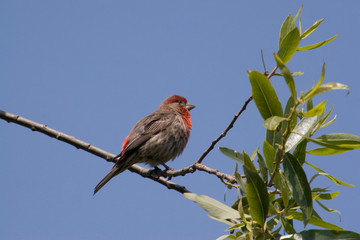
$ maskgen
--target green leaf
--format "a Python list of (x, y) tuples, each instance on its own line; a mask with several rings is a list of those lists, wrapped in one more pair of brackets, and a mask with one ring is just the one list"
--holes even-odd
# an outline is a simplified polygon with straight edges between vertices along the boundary
[(290, 71), (277, 54), (274, 54), (274, 56), (278, 66), (280, 69), (287, 84), (290, 91), (291, 95), (294, 99), (294, 101), (297, 97), (296, 91), (295, 84), (294, 80)]
[[(295, 100), (290, 96), (287, 102), (285, 109), (284, 116), (288, 119), (292, 111), (296, 111), (294, 110), (295, 104)], [(288, 130), (292, 131), (296, 125), (297, 121), (297, 114), (293, 114), (290, 121), (290, 129)], [(282, 132), (284, 133), (286, 132), (288, 127), (287, 126), (289, 122), (287, 121), (288, 122), (283, 122), (282, 127)]]
[[(325, 221), (317, 217), (313, 216), (310, 217), (309, 224), (332, 230), (343, 231), (344, 229), (335, 225)], [(290, 219), (294, 218), (295, 219), (301, 221), (303, 221), (303, 217), (301, 213), (299, 212), (292, 211), (288, 211), (287, 214), (287, 218)]]
[(262, 178), (264, 182), (268, 181), (268, 170), (265, 163), (263, 156), (258, 152), (257, 154), (258, 158), (257, 161), (260, 169), (260, 173)]
[(341, 185), (350, 187), (354, 187), (354, 185), (353, 184), (349, 184), (342, 181), (332, 176), (320, 169), (306, 161), (305, 163), (317, 171), (331, 180), (337, 185)]
[(303, 165), (305, 161), (306, 155), (307, 140), (303, 139), (305, 140), (303, 140), (298, 144), (293, 152), (294, 157), (296, 157), (301, 165)]
[(313, 107), (313, 101), (311, 97), (310, 100), (309, 98), (307, 102), (306, 100), (306, 105), (307, 111), (310, 111)]
[(240, 190), (242, 196), (246, 196), (246, 184), (244, 180), (242, 178), (240, 174), (236, 171), (235, 170), (234, 175), (236, 180), (239, 186)]
[(266, 162), (268, 168), (270, 173), (272, 173), (274, 170), (275, 154), (275, 150), (272, 145), (271, 145), (266, 141), (264, 141), (263, 148), (263, 152)]
[(281, 122), (286, 120), (288, 119), (281, 117), (277, 116), (273, 116), (271, 117), (266, 119), (263, 124), (266, 129), (271, 130), (273, 131), (277, 129), (277, 128)]
[(312, 194), (313, 199), (316, 200), (329, 200), (335, 198), (337, 195), (338, 197), (339, 191), (335, 192), (329, 193), (324, 193), (318, 194), (314, 192)]
[(240, 153), (232, 149), (231, 149), (224, 147), (219, 147), (219, 150), (226, 156), (236, 161), (242, 163), (240, 164), (244, 164), (244, 159), (242, 153)]
[(282, 42), (286, 35), (293, 30), (295, 26), (294, 25), (294, 20), (290, 14), (288, 16), (282, 24), (280, 31), (279, 45), (279, 49), (280, 47)]
[(322, 230), (306, 230), (299, 233), (294, 234), (281, 237), (281, 240), (291, 239), (302, 240), (359, 240), (360, 238), (360, 234), (356, 233), (357, 232), (346, 231), (342, 231)]
[(239, 212), (228, 206), (212, 198), (205, 195), (200, 195), (193, 193), (184, 193), (184, 197), (185, 197), (197, 203), (202, 208), (212, 216), (216, 218), (223, 219), (235, 219), (240, 218)]
[(325, 74), (325, 62), (322, 67), (322, 70), (320, 78), (317, 84), (309, 91), (302, 96), (302, 99), (305, 101), (310, 99), (314, 96), (315, 96), (316, 91), (318, 90), (324, 78)]
[(314, 44), (298, 48), (297, 51), (303, 51), (315, 49), (320, 47), (329, 43), (337, 37), (339, 36), (337, 35), (335, 35), (335, 36), (327, 40)]
[(282, 145), (282, 137), (279, 131), (276, 131), (266, 130), (266, 141), (270, 144), (275, 148), (277, 148), (277, 145)]
[(252, 95), (254, 99), (256, 105), (262, 117), (266, 119), (272, 116), (282, 116), (282, 107), (274, 89), (271, 84), (268, 78), (264, 75), (258, 72), (254, 71), (249, 71), (249, 77), (252, 88)]
[(287, 152), (289, 151), (305, 138), (309, 136), (312, 132), (316, 125), (321, 121), (322, 117), (322, 115), (316, 115), (318, 116), (310, 117), (303, 117), (296, 126), (291, 133), (286, 141), (285, 146), (285, 151)]
[[(319, 123), (318, 127), (321, 128), (322, 128), (325, 126), (323, 125), (324, 123), (328, 118), (332, 112), (333, 110), (333, 106), (330, 110)], [(325, 125), (329, 125), (332, 123), (328, 123)], [(332, 120), (329, 122), (334, 121), (334, 119)]]
[(296, 26), (292, 31), (287, 34), (282, 41), (277, 54), (284, 63), (285, 64), (291, 59), (293, 55), (298, 49), (299, 44), (300, 40), (300, 33), (298, 28)]
[(260, 147), (257, 147), (250, 156), (250, 160), (253, 161), (254, 161), (257, 155), (259, 148)]
[(293, 22), (295, 22), (298, 17), (300, 14), (302, 10), (303, 6), (302, 4), (296, 15), (294, 18)]
[(339, 150), (350, 150), (359, 149), (360, 147), (360, 137), (352, 134), (342, 133), (334, 133), (332, 134), (328, 134), (322, 135), (314, 139), (307, 138), (308, 140), (325, 147), (334, 149)]
[(341, 220), (341, 212), (340, 212), (337, 210), (331, 209), (327, 207), (318, 200), (315, 201), (325, 210), (325, 211), (333, 213), (334, 212), (338, 213), (339, 215), (339, 220)]
[(330, 125), (336, 120), (337, 116), (335, 115), (333, 119), (328, 122), (323, 124), (323, 125), (320, 126), (320, 128), (322, 128), (326, 127)]
[(296, 202), (300, 207), (303, 213), (303, 220), (305, 227), (309, 221), (312, 214), (313, 209), (311, 191), (310, 187), (307, 180), (306, 175), (303, 169), (298, 161), (294, 156), (289, 153), (285, 153), (283, 160), (283, 165), (284, 171), (288, 185), (293, 195)]
[(324, 147), (326, 148), (317, 148), (307, 151), (306, 152), (306, 153), (314, 155), (332, 155), (341, 154), (346, 152), (349, 151), (348, 149), (344, 150), (345, 149), (340, 149), (328, 148)]
[(257, 172), (257, 169), (253, 162), (251, 160), (249, 156), (244, 152), (243, 151), (244, 161), (244, 166), (245, 166), (251, 170), (255, 172)]
[(312, 33), (321, 23), (324, 19), (325, 18), (318, 20), (310, 27), (301, 34), (300, 38), (303, 39), (304, 39)]
[(284, 173), (281, 173), (280, 175), (281, 185), (280, 183), (281, 196), (283, 200), (283, 203), (286, 209), (288, 206), (289, 200), (289, 196), (288, 187), (286, 181), (286, 179)]
[(320, 94), (330, 91), (335, 90), (345, 90), (349, 91), (346, 93), (349, 94), (350, 92), (350, 90), (348, 86), (343, 84), (334, 82), (329, 82), (331, 83), (327, 83), (320, 85), (318, 89), (313, 93), (312, 97), (313, 97)]
[(313, 117), (324, 113), (325, 109), (326, 101), (324, 101), (320, 103), (316, 106), (310, 110), (304, 113), (303, 112), (303, 116), (309, 117)]
[(291, 234), (292, 233), (296, 233), (296, 232), (293, 227), (292, 219), (286, 219), (285, 217), (281, 217), (281, 224), (285, 231), (286, 232)]
[(255, 172), (248, 168), (244, 164), (243, 168), (247, 179), (246, 189), (248, 202), (250, 207), (251, 214), (254, 220), (262, 226), (264, 225), (266, 220), (269, 208), (269, 198), (266, 186), (260, 176)]
[(358, 147), (356, 146), (360, 145), (360, 137), (352, 134), (344, 133), (331, 133), (333, 134), (328, 134), (322, 135), (316, 138), (316, 140), (317, 140), (331, 144), (338, 145), (354, 145), (354, 147)]

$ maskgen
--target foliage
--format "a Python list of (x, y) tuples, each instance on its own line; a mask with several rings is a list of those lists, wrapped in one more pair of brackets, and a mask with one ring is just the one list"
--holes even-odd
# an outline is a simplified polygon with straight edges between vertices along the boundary
[[(343, 229), (331, 223), (322, 220), (312, 206), (316, 203), (328, 212), (339, 212), (328, 208), (322, 202), (335, 198), (339, 192), (329, 192), (324, 188), (311, 188), (310, 184), (317, 176), (325, 176), (338, 185), (353, 187), (353, 185), (342, 182), (308, 162), (306, 154), (317, 155), (339, 154), (352, 150), (360, 148), (360, 137), (346, 133), (334, 133), (326, 134), (313, 138), (317, 131), (328, 126), (334, 122), (336, 118), (327, 121), (332, 111), (325, 112), (326, 100), (313, 107), (313, 97), (329, 91), (339, 89), (350, 90), (346, 85), (339, 83), (323, 83), (325, 75), (325, 64), (323, 64), (320, 79), (309, 91), (300, 94), (295, 85), (294, 76), (302, 75), (298, 73), (292, 73), (286, 65), (297, 51), (311, 50), (326, 45), (338, 36), (312, 45), (299, 47), (301, 40), (309, 36), (321, 23), (323, 19), (317, 21), (305, 31), (301, 33), (301, 21), (295, 26), (296, 21), (301, 11), (301, 8), (294, 19), (290, 14), (282, 24), (280, 32), (279, 49), (274, 55), (277, 66), (271, 74), (263, 74), (257, 71), (248, 71), (249, 78), (252, 88), (252, 96), (266, 127), (266, 138), (262, 146), (262, 152), (257, 150), (249, 157), (245, 151), (241, 153), (225, 147), (220, 148), (224, 155), (236, 161), (235, 177), (238, 185), (225, 182), (228, 188), (236, 187), (241, 194), (231, 208), (228, 206), (209, 197), (192, 193), (184, 193), (185, 197), (194, 201), (210, 214), (211, 218), (228, 224), (230, 233), (217, 239), (360, 239), (360, 235)], [(289, 98), (284, 108), (278, 97), (276, 91), (269, 80), (273, 75), (283, 77), (289, 89)], [(294, 227), (294, 221), (302, 221), (305, 228), (309, 223), (327, 230), (306, 230), (298, 233)], [(305, 163), (318, 172), (309, 179), (302, 167)], [(313, 142), (321, 148), (308, 149), (307, 142)], [(242, 164), (244, 175), (239, 174), (237, 164)], [(279, 235), (280, 230), (290, 235), (284, 236)], [(275, 74), (276, 69), (280, 69), (280, 73)], [(257, 158), (258, 168), (255, 164)]]

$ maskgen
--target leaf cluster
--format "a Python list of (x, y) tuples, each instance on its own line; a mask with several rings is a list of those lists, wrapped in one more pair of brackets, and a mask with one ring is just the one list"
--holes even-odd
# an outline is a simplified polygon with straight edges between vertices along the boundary
[[(347, 231), (322, 219), (314, 209), (314, 203), (329, 212), (339, 212), (325, 206), (324, 202), (335, 198), (340, 192), (330, 192), (325, 188), (311, 188), (310, 183), (319, 176), (325, 176), (336, 184), (350, 187), (354, 186), (336, 178), (310, 163), (307, 155), (322, 155), (339, 154), (352, 150), (360, 148), (360, 137), (346, 133), (330, 133), (315, 137), (319, 129), (327, 127), (335, 121), (336, 117), (329, 119), (333, 109), (326, 112), (326, 100), (313, 107), (313, 98), (326, 92), (339, 89), (350, 90), (346, 85), (339, 83), (323, 83), (325, 75), (325, 64), (323, 64), (320, 77), (316, 84), (308, 91), (299, 93), (296, 88), (294, 77), (302, 74), (291, 72), (286, 65), (296, 52), (315, 49), (325, 45), (332, 41), (336, 36), (318, 43), (300, 47), (301, 40), (309, 36), (322, 23), (323, 19), (317, 21), (305, 31), (301, 32), (301, 19), (295, 27), (296, 22), (301, 12), (301, 8), (294, 18), (290, 14), (281, 25), (279, 41), (279, 49), (274, 55), (276, 66), (272, 74), (264, 74), (257, 71), (249, 71), (248, 74), (252, 89), (252, 95), (257, 108), (261, 116), (265, 120), (263, 124), (266, 130), (266, 138), (262, 144), (262, 152), (257, 149), (249, 156), (245, 151), (240, 152), (224, 147), (220, 147), (220, 151), (226, 156), (236, 161), (234, 174), (237, 184), (224, 182), (228, 188), (236, 188), (238, 192), (238, 200), (230, 207), (207, 196), (190, 193), (184, 193), (185, 197), (190, 199), (199, 204), (214, 219), (228, 224), (230, 233), (217, 239), (293, 239), (344, 239), (350, 237), (354, 239), (360, 239), (360, 234)], [(289, 89), (289, 97), (284, 108), (270, 80), (273, 75), (283, 77)], [(304, 228), (308, 223), (325, 229), (323, 230), (309, 230), (298, 232), (294, 228), (294, 220), (303, 222)], [(304, 163), (315, 170), (316, 174), (309, 178), (303, 168)], [(308, 149), (308, 142), (316, 144), (318, 148)], [(238, 170), (238, 164), (242, 167), (243, 176)], [(280, 236), (280, 230), (290, 235)], [(275, 73), (278, 68), (280, 73)]]

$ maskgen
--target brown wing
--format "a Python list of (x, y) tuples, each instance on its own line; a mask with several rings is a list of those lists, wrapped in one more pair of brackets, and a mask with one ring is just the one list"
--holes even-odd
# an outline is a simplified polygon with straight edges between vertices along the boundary
[(128, 142), (126, 146), (123, 151), (123, 156), (128, 155), (135, 151), (145, 143), (151, 138), (151, 136), (155, 135), (160, 132), (165, 130), (174, 120), (176, 116), (173, 112), (167, 111), (157, 111), (147, 116), (138, 122), (132, 129), (129, 135)]

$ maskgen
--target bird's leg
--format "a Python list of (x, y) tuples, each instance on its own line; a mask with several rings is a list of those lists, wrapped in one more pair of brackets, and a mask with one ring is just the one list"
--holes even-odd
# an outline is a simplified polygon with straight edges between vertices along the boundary
[(150, 170), (150, 174), (153, 174), (158, 176), (159, 178), (161, 176), (162, 170), (156, 166), (156, 167), (153, 168), (155, 169)]
[(165, 167), (166, 171), (169, 170), (175, 170), (171, 168), (164, 163), (161, 163), (161, 165)]
[[(171, 170), (175, 170), (171, 168), (164, 163), (161, 163), (161, 166), (162, 164), (165, 168), (164, 172), (166, 173), (166, 171)], [(171, 180), (173, 178), (170, 176), (168, 176), (167, 180)]]

